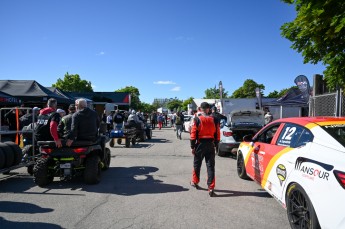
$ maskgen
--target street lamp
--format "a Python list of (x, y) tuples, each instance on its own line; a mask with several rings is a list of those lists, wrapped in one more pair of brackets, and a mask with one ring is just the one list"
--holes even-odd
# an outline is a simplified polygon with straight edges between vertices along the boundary
[(223, 88), (222, 81), (219, 81), (219, 86), (220, 100), (221, 110), (220, 108), (220, 113), (223, 113), (221, 112), (223, 108), (222, 105), (222, 100)]

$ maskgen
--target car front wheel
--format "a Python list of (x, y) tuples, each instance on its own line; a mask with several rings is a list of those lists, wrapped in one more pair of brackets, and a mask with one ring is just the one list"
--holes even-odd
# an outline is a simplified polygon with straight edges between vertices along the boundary
[(247, 174), (246, 171), (244, 160), (242, 153), (239, 152), (237, 158), (237, 172), (239, 177), (243, 179), (249, 180), (250, 179)]
[(308, 196), (302, 187), (299, 184), (295, 183), (290, 185), (286, 194), (286, 203), (288, 219), (290, 224), (291, 228), (295, 229), (300, 228), (318, 229), (320, 227), (315, 210)]

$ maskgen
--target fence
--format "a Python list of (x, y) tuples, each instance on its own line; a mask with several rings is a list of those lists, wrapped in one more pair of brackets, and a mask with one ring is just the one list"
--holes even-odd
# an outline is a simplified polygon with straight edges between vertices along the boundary
[(313, 95), (310, 99), (309, 108), (309, 116), (345, 116), (345, 99), (343, 94), (341, 90), (337, 93), (332, 93), (314, 96)]

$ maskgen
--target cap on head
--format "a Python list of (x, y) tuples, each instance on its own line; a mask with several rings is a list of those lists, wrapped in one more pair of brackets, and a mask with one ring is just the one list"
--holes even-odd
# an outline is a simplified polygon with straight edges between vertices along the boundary
[(211, 109), (213, 110), (211, 111), (217, 111), (217, 109), (214, 105)]
[(35, 107), (34, 106), (33, 111), (39, 111), (41, 109), (37, 107)]
[(201, 109), (205, 110), (211, 107), (210, 106), (207, 102), (202, 102), (200, 106), (201, 108)]
[(62, 109), (57, 109), (57, 111), (55, 112), (60, 113), (64, 113), (66, 112)]

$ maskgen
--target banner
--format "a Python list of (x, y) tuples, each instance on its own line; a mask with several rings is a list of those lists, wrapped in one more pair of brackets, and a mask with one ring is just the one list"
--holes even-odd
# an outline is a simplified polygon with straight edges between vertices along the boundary
[(309, 102), (310, 88), (310, 86), (309, 81), (307, 77), (303, 75), (300, 75), (296, 77), (294, 81), (295, 83), (298, 87), (302, 94), (304, 101)]

